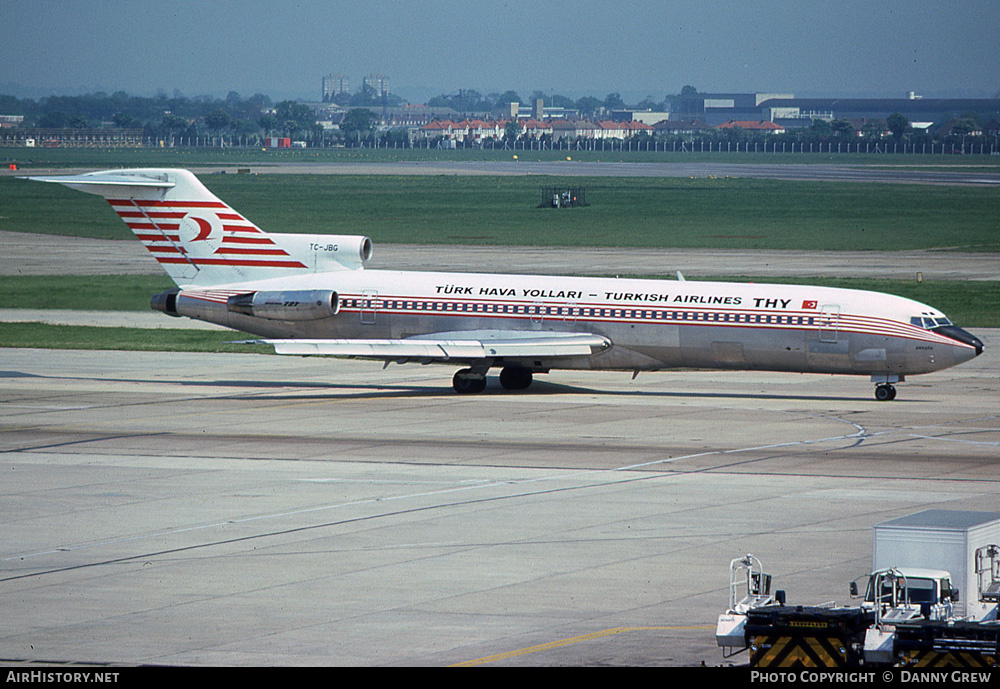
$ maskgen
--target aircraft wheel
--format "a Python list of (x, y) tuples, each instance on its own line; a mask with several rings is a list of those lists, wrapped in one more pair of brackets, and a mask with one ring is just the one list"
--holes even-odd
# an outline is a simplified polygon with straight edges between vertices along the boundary
[(503, 388), (509, 390), (515, 390), (526, 389), (531, 385), (533, 378), (531, 370), (521, 367), (509, 366), (502, 369), (499, 376), (499, 380)]
[(896, 395), (896, 390), (894, 386), (887, 384), (876, 386), (875, 396), (878, 401), (889, 401), (895, 399)]
[(456, 392), (460, 394), (464, 394), (479, 393), (485, 390), (486, 384), (486, 375), (474, 373), (471, 369), (463, 369), (456, 372), (453, 378), (453, 387)]

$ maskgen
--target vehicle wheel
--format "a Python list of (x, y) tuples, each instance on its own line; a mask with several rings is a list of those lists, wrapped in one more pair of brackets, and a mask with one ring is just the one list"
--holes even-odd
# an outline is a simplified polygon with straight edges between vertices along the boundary
[(531, 370), (521, 367), (509, 366), (502, 369), (499, 376), (499, 380), (503, 388), (509, 390), (515, 390), (526, 389), (531, 385), (533, 378)]

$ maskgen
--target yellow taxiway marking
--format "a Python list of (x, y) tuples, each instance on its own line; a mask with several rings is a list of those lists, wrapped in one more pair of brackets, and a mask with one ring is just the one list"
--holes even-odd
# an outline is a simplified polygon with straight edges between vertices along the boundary
[(674, 631), (693, 630), (703, 630), (714, 629), (714, 627), (706, 625), (699, 626), (656, 626), (634, 627), (618, 627), (551, 642), (540, 645), (489, 656), (473, 660), (466, 661), (449, 666), (452, 667), (470, 667), (499, 661), (533, 653), (549, 650), (625, 632), (640, 631), (659, 631), (670, 630)]

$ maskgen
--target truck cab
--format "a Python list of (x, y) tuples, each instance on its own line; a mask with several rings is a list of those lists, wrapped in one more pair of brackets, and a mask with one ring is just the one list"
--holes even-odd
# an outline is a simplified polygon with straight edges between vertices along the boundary
[[(954, 618), (953, 604), (959, 600), (959, 591), (952, 586), (950, 573), (943, 570), (912, 568), (889, 568), (873, 572), (868, 579), (862, 607), (874, 611), (874, 624), (866, 630), (864, 645), (864, 657), (867, 664), (892, 664), (896, 657), (896, 624), (914, 620), (949, 620)], [(856, 580), (850, 584), (851, 597), (858, 597), (858, 588)]]
[[(959, 601), (959, 590), (952, 586), (950, 573), (943, 570), (916, 568), (889, 568), (874, 572), (868, 576), (862, 607), (872, 608), (883, 623), (897, 620), (922, 618), (937, 620), (953, 618), (953, 604)], [(851, 583), (851, 597), (858, 597), (857, 581)]]

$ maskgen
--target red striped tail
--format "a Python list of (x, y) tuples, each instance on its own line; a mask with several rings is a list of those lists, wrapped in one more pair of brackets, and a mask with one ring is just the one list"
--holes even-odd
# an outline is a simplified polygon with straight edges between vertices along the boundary
[(179, 284), (192, 281), (197, 285), (218, 284), (281, 276), (306, 270), (307, 266), (275, 242), (273, 238), (233, 209), (220, 201), (144, 200), (124, 198), (107, 198), (108, 202), (155, 258)]
[(203, 288), (311, 273), (362, 269), (372, 256), (372, 243), (368, 237), (353, 235), (268, 234), (215, 196), (193, 174), (186, 170), (150, 168), (93, 172), (75, 176), (33, 177), (28, 179), (62, 184), (78, 190), (103, 196), (179, 287)]

